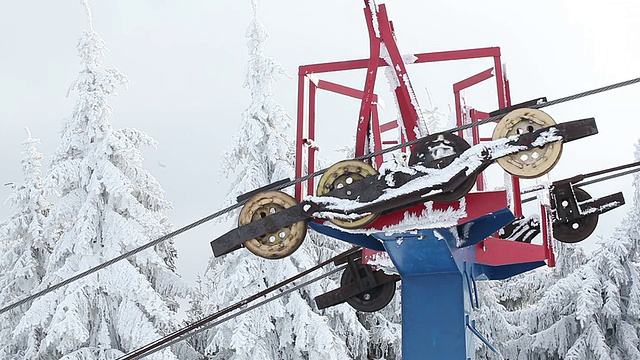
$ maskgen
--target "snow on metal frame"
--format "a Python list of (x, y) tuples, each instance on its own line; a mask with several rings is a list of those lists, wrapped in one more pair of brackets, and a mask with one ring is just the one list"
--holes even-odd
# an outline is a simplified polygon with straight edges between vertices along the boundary
[[(480, 146), (475, 146), (464, 152), (449, 165), (443, 169), (431, 169), (421, 166), (414, 166), (410, 168), (406, 168), (405, 172), (410, 173), (420, 172), (424, 175), (408, 182), (399, 188), (389, 188), (384, 190), (382, 195), (370, 203), (363, 203), (355, 201), (327, 196), (309, 196), (304, 199), (317, 204), (324, 204), (327, 210), (355, 211), (360, 208), (370, 204), (385, 201), (445, 183), (462, 171), (469, 175), (476, 171), (482, 164), (488, 151), (494, 159), (513, 154), (528, 148), (523, 145), (510, 145), (509, 143), (517, 140), (519, 136), (515, 135), (507, 138), (498, 139)], [(542, 132), (532, 145), (537, 147), (553, 142), (562, 140), (562, 136), (558, 132), (556, 128), (550, 128), (549, 130)], [(422, 195), (426, 197), (443, 191), (438, 189)], [(322, 215), (329, 215), (336, 217), (332, 212), (323, 212)], [(386, 176), (392, 177), (393, 173), (385, 175), (378, 175), (382, 177)]]

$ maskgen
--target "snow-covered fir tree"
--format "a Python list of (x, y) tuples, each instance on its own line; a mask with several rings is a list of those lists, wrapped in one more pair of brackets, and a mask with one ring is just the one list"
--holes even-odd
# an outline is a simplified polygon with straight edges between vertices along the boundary
[(427, 96), (428, 106), (421, 108), (422, 114), (422, 118), (425, 122), (426, 126), (430, 133), (434, 133), (446, 130), (454, 126), (455, 126), (455, 113), (451, 111), (450, 106), (447, 112), (442, 111), (438, 106), (434, 104), (431, 94), (428, 88), (424, 88)]
[[(40, 288), (44, 288), (104, 262), (163, 235), (172, 230), (166, 214), (170, 206), (159, 183), (144, 167), (140, 146), (155, 146), (154, 140), (144, 133), (134, 129), (115, 130), (108, 122), (112, 112), (107, 100), (126, 79), (117, 69), (107, 68), (102, 65), (107, 50), (103, 39), (94, 31), (88, 2), (83, 3), (89, 19), (89, 30), (82, 32), (77, 48), (81, 59), (82, 70), (70, 89), (78, 92), (78, 98), (71, 116), (63, 122), (61, 143), (55, 151), (46, 181), (59, 192), (60, 197), (47, 218), (44, 235), (52, 242), (52, 250)], [(35, 300), (16, 328), (17, 337), (27, 338), (36, 330), (42, 332), (39, 342), (25, 351), (19, 359), (112, 359), (158, 338), (177, 327), (178, 297), (187, 295), (188, 289), (176, 273), (174, 263), (176, 255), (172, 242), (166, 242)], [(171, 359), (188, 358), (194, 355), (184, 345), (180, 348), (166, 349), (149, 357), (155, 359)]]
[(479, 341), (476, 342), (476, 355), (478, 359), (500, 359), (501, 353), (512, 340), (522, 336), (528, 331), (513, 314), (536, 303), (548, 294), (549, 289), (557, 282), (571, 274), (587, 261), (583, 248), (574, 244), (566, 244), (553, 240), (556, 257), (556, 267), (550, 268), (545, 266), (501, 281), (480, 281), (478, 285), (481, 308), (476, 312), (476, 327), (500, 353), (496, 353)]
[[(39, 285), (44, 273), (45, 264), (50, 253), (50, 249), (43, 232), (45, 218), (51, 209), (51, 205), (47, 199), (47, 192), (43, 185), (41, 160), (44, 156), (36, 149), (39, 139), (33, 139), (27, 128), (28, 138), (23, 142), (24, 148), (21, 161), (24, 180), (22, 184), (11, 184), (13, 191), (6, 202), (17, 211), (0, 225), (0, 306), (7, 305), (32, 293)], [(28, 309), (27, 304), (0, 315), (0, 359), (16, 359), (29, 350), (35, 348), (41, 339), (41, 332), (36, 329), (31, 329), (21, 338), (14, 338), (13, 331), (18, 324), (23, 313)]]
[[(502, 352), (506, 359), (606, 359), (616, 360), (640, 358), (640, 266), (638, 252), (640, 241), (640, 176), (635, 175), (634, 181), (635, 193), (631, 208), (627, 216), (608, 238), (600, 243), (600, 247), (589, 260), (578, 266), (564, 277), (552, 282), (536, 302), (508, 313), (510, 324), (520, 324), (522, 335), (505, 343)], [(640, 159), (640, 142), (636, 146), (636, 159)]]
[[(317, 313), (311, 297), (333, 289), (338, 286), (335, 280), (330, 282), (317, 283), (300, 292), (284, 297), (234, 319), (204, 333), (193, 343), (204, 347), (207, 356), (213, 359), (344, 359), (366, 358), (368, 334), (353, 310), (345, 304)], [(275, 100), (271, 88), (271, 83), (287, 73), (280, 64), (265, 55), (264, 43), (268, 35), (257, 15), (257, 0), (252, 2), (254, 16), (247, 30), (249, 57), (244, 85), (251, 92), (251, 104), (242, 115), (238, 133), (234, 138), (234, 145), (224, 156), (223, 168), (236, 173), (236, 179), (227, 201), (233, 202), (236, 196), (280, 179), (292, 176), (294, 159), (292, 119)], [(202, 283), (204, 300), (198, 303), (198, 310), (191, 314), (194, 320), (199, 314), (208, 314), (225, 307), (298, 273), (340, 252), (344, 247), (310, 232), (303, 244), (292, 256), (277, 260), (264, 260), (245, 250), (239, 250), (217, 259), (211, 259)]]

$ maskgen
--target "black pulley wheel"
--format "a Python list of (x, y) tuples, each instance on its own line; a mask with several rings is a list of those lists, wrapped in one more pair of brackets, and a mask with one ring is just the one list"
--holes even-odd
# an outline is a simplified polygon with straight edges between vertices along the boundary
[(453, 202), (460, 199), (472, 190), (475, 184), (476, 179), (476, 175), (475, 173), (466, 179), (457, 187), (454, 190), (431, 196), (431, 200), (442, 203)]
[[(346, 302), (356, 310), (364, 312), (373, 312), (378, 311), (385, 307), (392, 300), (396, 290), (395, 281), (391, 281), (374, 288), (373, 288), (347, 299)], [(351, 272), (347, 269), (345, 269), (342, 274), (341, 279), (341, 286), (344, 286), (353, 282), (354, 280)]]
[[(553, 235), (556, 240), (566, 243), (576, 243), (582, 241), (591, 235), (597, 227), (599, 214), (594, 213), (566, 222), (558, 222), (553, 224)], [(591, 199), (591, 197), (587, 192), (580, 188), (575, 187), (573, 188), (577, 202), (581, 202)], [(560, 200), (556, 206), (562, 206), (562, 200)]]
[[(451, 133), (443, 133), (441, 134), (428, 135), (424, 140), (417, 144), (410, 155), (408, 163), (410, 166), (420, 164), (428, 168), (434, 168), (441, 169), (449, 165), (460, 154), (471, 147), (465, 140), (458, 136)], [(476, 174), (472, 174), (453, 190), (432, 196), (431, 199), (437, 202), (450, 202), (458, 200), (472, 190), (475, 184)]]

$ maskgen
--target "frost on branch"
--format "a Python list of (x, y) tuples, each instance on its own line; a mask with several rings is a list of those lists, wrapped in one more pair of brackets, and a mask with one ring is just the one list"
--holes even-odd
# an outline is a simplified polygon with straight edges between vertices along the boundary
[[(552, 283), (536, 301), (513, 311), (508, 315), (513, 323), (520, 323), (525, 334), (509, 341), (504, 344), (505, 353), (519, 359), (531, 358), (592, 359), (633, 359), (640, 358), (640, 344), (638, 337), (640, 330), (640, 285), (638, 247), (640, 240), (640, 177), (636, 174), (634, 178), (635, 194), (627, 216), (608, 238), (600, 242), (600, 247), (589, 259), (562, 278)], [(637, 144), (636, 158), (640, 159), (640, 151)]]
[[(116, 94), (117, 86), (126, 85), (126, 77), (116, 70), (102, 66), (106, 51), (104, 42), (92, 27), (81, 34), (78, 46), (82, 69), (70, 89), (79, 93), (72, 115), (63, 122), (60, 144), (53, 155), (46, 185), (57, 190), (60, 195), (42, 230), (53, 246), (38, 291), (149, 242), (171, 231), (172, 225), (166, 216), (171, 206), (158, 182), (143, 166), (142, 145), (155, 146), (155, 142), (143, 132), (133, 129), (114, 130), (109, 120), (113, 110), (108, 103), (109, 97)], [(24, 358), (101, 359), (114, 358), (154, 340), (178, 327), (176, 312), (179, 298), (188, 294), (188, 289), (176, 273), (174, 264), (176, 253), (172, 243), (168, 241), (140, 253), (34, 301), (16, 328), (16, 335), (27, 339), (36, 328), (41, 335), (41, 342), (30, 349)], [(183, 347), (161, 351), (150, 358), (173, 359), (192, 357), (193, 351)], [(83, 4), (90, 16), (87, 0)]]
[[(43, 155), (36, 150), (40, 140), (32, 138), (27, 128), (28, 139), (23, 143), (24, 148), (21, 161), (24, 180), (23, 184), (12, 184), (13, 192), (7, 201), (16, 212), (0, 224), (0, 308), (32, 294), (39, 285), (44, 273), (45, 263), (50, 253), (50, 245), (44, 236), (43, 228), (46, 217), (52, 207), (46, 198), (48, 191), (43, 187), (41, 162)], [(42, 337), (41, 333), (42, 329), (31, 329), (25, 333), (23, 337), (15, 336), (14, 330), (24, 312), (29, 308), (26, 304), (0, 315), (0, 358), (5, 359), (15, 358), (31, 352), (37, 347)]]
[(254, 16), (246, 32), (249, 60), (246, 67), (243, 86), (250, 91), (251, 101), (249, 106), (242, 114), (237, 133), (233, 138), (231, 148), (223, 154), (221, 167), (227, 176), (236, 171), (237, 179), (227, 199), (228, 204), (233, 202), (238, 195), (265, 185), (270, 182), (293, 176), (293, 166), (292, 161), (294, 157), (293, 138), (293, 120), (276, 100), (272, 90), (272, 82), (288, 75), (284, 67), (273, 59), (265, 55), (264, 43), (268, 37), (268, 33), (257, 16), (257, 3), (253, 0)]
[[(354, 311), (346, 305), (317, 312), (312, 298), (337, 286), (337, 278), (331, 279), (315, 283), (297, 293), (283, 297), (220, 325), (195, 337), (193, 344), (210, 359), (358, 359), (366, 357), (368, 335)], [(242, 115), (232, 146), (223, 156), (222, 168), (236, 179), (226, 201), (231, 202), (239, 195), (274, 181), (293, 176), (294, 142), (291, 118), (276, 101), (270, 85), (285, 73), (282, 66), (264, 55), (264, 42), (268, 35), (257, 17), (257, 2), (253, 0), (254, 16), (247, 30), (249, 57), (244, 84), (251, 94), (251, 103)], [(277, 260), (267, 260), (257, 257), (243, 248), (219, 258), (212, 258), (204, 275), (201, 287), (202, 300), (195, 302), (197, 307), (190, 315), (191, 320), (224, 308), (315, 265), (343, 250), (345, 246), (310, 233), (300, 248), (292, 256)]]

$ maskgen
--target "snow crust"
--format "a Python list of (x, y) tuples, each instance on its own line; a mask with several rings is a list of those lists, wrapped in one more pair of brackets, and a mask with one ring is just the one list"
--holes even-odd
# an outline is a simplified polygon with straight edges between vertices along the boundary
[(374, 33), (376, 38), (380, 38), (380, 34), (378, 16), (378, 7), (373, 0), (369, 0), (368, 3), (369, 8), (372, 14), (372, 22)]
[(389, 256), (386, 252), (378, 252), (373, 254), (367, 262), (367, 264), (374, 267), (375, 269), (383, 271), (386, 275), (399, 275), (399, 273)]
[[(366, 359), (370, 343), (381, 349), (387, 348), (383, 356), (399, 348), (399, 333), (387, 342), (380, 339), (400, 322), (394, 318), (375, 314), (376, 318), (360, 317), (346, 304), (319, 311), (313, 302), (313, 297), (339, 287), (340, 277), (330, 277), (312, 284), (300, 291), (279, 299), (193, 337), (192, 344), (207, 358), (236, 360), (247, 359)], [(265, 46), (268, 34), (258, 17), (257, 0), (252, 0), (254, 15), (246, 30), (248, 59), (244, 84), (250, 92), (250, 104), (239, 119), (237, 135), (233, 139), (233, 145), (223, 156), (223, 168), (228, 169), (234, 180), (227, 199), (232, 205), (238, 195), (294, 174), (295, 144), (294, 120), (276, 100), (272, 88), (275, 81), (286, 75), (285, 68), (273, 58), (267, 56)], [(189, 321), (196, 321), (228, 305), (239, 301), (317, 264), (345, 250), (347, 245), (311, 231), (299, 249), (289, 256), (276, 260), (263, 259), (242, 248), (220, 258), (211, 258), (189, 315)], [(353, 157), (353, 148), (348, 151)]]
[[(458, 201), (459, 205), (457, 209), (451, 206), (443, 210), (433, 208), (433, 201), (425, 202), (425, 209), (419, 214), (413, 214), (408, 211), (404, 212), (403, 219), (396, 224), (389, 225), (385, 226), (380, 229), (371, 228), (365, 229), (345, 229), (326, 221), (324, 225), (343, 231), (356, 234), (360, 234), (371, 235), (377, 233), (383, 233), (386, 235), (413, 231), (417, 229), (422, 229), (445, 228), (455, 226), (460, 219), (466, 217), (466, 200), (463, 198)], [(328, 219), (332, 218), (341, 219), (358, 219), (358, 217), (350, 218), (335, 216), (335, 213), (323, 213), (321, 219)]]
[(578, 203), (579, 207), (580, 214), (583, 215), (587, 215), (595, 213), (602, 213), (606, 211), (617, 207), (621, 205), (619, 201), (613, 201), (602, 205), (598, 207), (590, 207), (586, 209), (583, 210), (583, 206), (581, 205), (587, 205), (592, 202), (594, 201), (592, 200), (590, 201), (580, 202)]
[[(323, 205), (326, 210), (340, 210), (348, 212), (357, 212), (357, 209), (372, 204), (386, 201), (424, 189), (447, 183), (457, 174), (463, 172), (468, 176), (479, 168), (486, 159), (494, 159), (516, 153), (528, 147), (521, 145), (513, 145), (508, 143), (517, 140), (518, 136), (512, 136), (508, 138), (499, 139), (479, 145), (474, 146), (463, 153), (448, 166), (443, 169), (431, 169), (420, 165), (402, 168), (398, 167), (396, 171), (412, 174), (420, 173), (421, 176), (410, 181), (399, 187), (386, 188), (380, 197), (368, 203), (326, 196), (307, 196), (304, 200)], [(551, 128), (541, 133), (540, 138), (534, 142), (534, 146), (540, 146), (562, 139), (555, 128)], [(379, 175), (381, 179), (384, 178), (387, 183), (393, 185), (393, 173)], [(441, 189), (435, 189), (424, 195), (424, 197), (439, 193)]]

